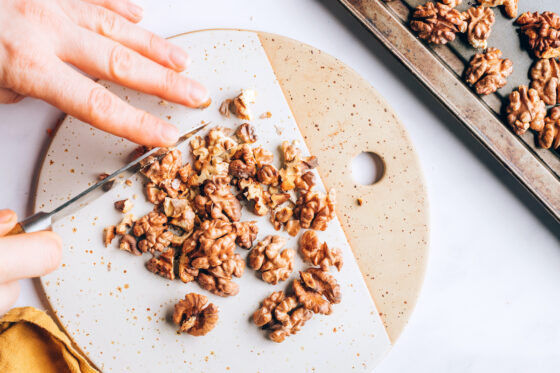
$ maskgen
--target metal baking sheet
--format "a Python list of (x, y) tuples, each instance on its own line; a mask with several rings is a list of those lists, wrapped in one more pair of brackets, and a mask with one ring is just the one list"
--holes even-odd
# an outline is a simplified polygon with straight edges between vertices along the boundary
[[(503, 51), (503, 55), (514, 62), (514, 71), (508, 80), (508, 84), (494, 94), (479, 98), (463, 81), (462, 77), (466, 64), (477, 51), (468, 44), (465, 35), (458, 36), (455, 41), (446, 45), (429, 45), (420, 40), (408, 26), (411, 11), (416, 7), (427, 2), (426, 0), (396, 0), (387, 2), (379, 0), (338, 0), (368, 29), (443, 103), (471, 132), (542, 204), (556, 219), (560, 222), (560, 152), (538, 148), (535, 143), (535, 136), (531, 131), (520, 137), (514, 134), (505, 121), (503, 112), (508, 102), (508, 94), (521, 84), (529, 85), (529, 71), (535, 60), (524, 46), (513, 19), (508, 18), (501, 7), (493, 8), (497, 19), (488, 42), (488, 47), (496, 47)], [(520, 0), (519, 14), (528, 11), (543, 11), (548, 10), (560, 13), (560, 2), (556, 0)], [(473, 0), (464, 0), (458, 9), (462, 11), (478, 3)]]

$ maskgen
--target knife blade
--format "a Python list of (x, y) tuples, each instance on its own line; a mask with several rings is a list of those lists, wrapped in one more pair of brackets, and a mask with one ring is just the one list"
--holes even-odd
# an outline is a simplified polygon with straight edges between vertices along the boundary
[(89, 187), (66, 202), (57, 207), (50, 212), (40, 211), (17, 223), (16, 225), (7, 235), (33, 232), (48, 229), (55, 222), (81, 209), (101, 196), (112, 188), (106, 187), (118, 180), (125, 180), (155, 162), (160, 160), (172, 149), (184, 142), (210, 124), (209, 122), (196, 127), (188, 132), (182, 135), (176, 143), (171, 147), (157, 147), (147, 152), (111, 174), (104, 179)]

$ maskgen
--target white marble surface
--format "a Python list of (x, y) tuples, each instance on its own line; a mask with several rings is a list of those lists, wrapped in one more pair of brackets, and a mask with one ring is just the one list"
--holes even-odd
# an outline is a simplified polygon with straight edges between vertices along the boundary
[[(431, 206), (431, 249), (426, 280), (417, 308), (399, 341), (375, 372), (554, 372), (560, 369), (560, 228), (506, 171), (444, 110), (431, 97), (396, 61), (333, 0), (216, 0), (203, 2), (190, 0), (141, 0), (146, 12), (144, 26), (164, 36), (168, 36), (190, 30), (220, 27), (256, 29), (283, 34), (311, 44), (337, 57), (358, 71), (390, 102), (409, 131), (421, 160), (427, 183)], [(33, 179), (48, 140), (46, 129), (54, 126), (61, 113), (43, 103), (28, 99), (19, 104), (0, 107), (0, 126), (3, 135), (0, 144), (2, 190), (0, 206), (9, 207), (24, 215), (29, 211)], [(41, 306), (32, 283), (25, 280), (17, 306)]]

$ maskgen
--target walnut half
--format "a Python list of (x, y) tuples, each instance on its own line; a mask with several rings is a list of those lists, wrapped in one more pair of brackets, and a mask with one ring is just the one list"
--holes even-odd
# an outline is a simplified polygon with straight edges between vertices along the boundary
[(496, 48), (489, 48), (485, 53), (477, 54), (472, 58), (465, 73), (465, 81), (474, 87), (477, 94), (486, 95), (496, 92), (500, 88), (506, 85), (507, 79), (513, 71), (513, 64), (511, 60), (507, 59), (502, 59), (502, 52)]
[(513, 18), (517, 17), (518, 11), (518, 0), (478, 0), (479, 4), (485, 7), (489, 7), (504, 6), (504, 9), (509, 18)]
[(537, 61), (530, 71), (531, 83), (530, 87), (537, 90), (541, 99), (548, 105), (554, 105), (560, 102), (560, 64), (557, 59), (553, 58), (548, 59), (541, 59)]
[(552, 58), (560, 56), (560, 16), (552, 12), (547, 11), (542, 13), (534, 12), (535, 13), (527, 12), (522, 14), (515, 22), (521, 26), (521, 31), (525, 36), (530, 47), (538, 58)]
[(444, 4), (428, 2), (424, 5), (418, 6), (413, 13), (410, 25), (412, 29), (417, 32), (419, 37), (430, 43), (439, 44), (445, 44), (454, 40), (458, 32), (464, 33), (467, 29), (467, 24), (464, 14)]
[(335, 266), (339, 272), (343, 265), (342, 251), (337, 248), (329, 248), (326, 242), (320, 242), (316, 232), (312, 230), (308, 230), (301, 236), (299, 244), (299, 251), (304, 261), (316, 266), (320, 266), (323, 271), (328, 271), (330, 266)]
[(526, 86), (519, 86), (518, 90), (511, 93), (509, 97), (510, 102), (506, 110), (508, 122), (513, 128), (517, 135), (522, 135), (530, 128), (536, 131), (541, 131), (544, 126), (544, 119), (546, 115), (546, 108), (544, 103), (540, 98), (538, 92), (534, 89), (530, 89)]
[(260, 272), (263, 280), (268, 283), (275, 285), (279, 282), (287, 279), (290, 275), (293, 269), (294, 263), (294, 250), (290, 249), (285, 249), (281, 251), (287, 240), (279, 236), (267, 236), (252, 249), (248, 256), (248, 262), (250, 267)]
[(318, 268), (310, 268), (305, 271), (300, 273), (300, 280), (294, 280), (293, 287), (299, 302), (301, 302), (305, 308), (314, 312), (327, 315), (332, 313), (332, 304), (340, 303), (341, 299), (341, 292), (340, 287), (334, 277)]
[(493, 11), (489, 8), (481, 6), (479, 7), (475, 7), (469, 8), (466, 12), (466, 20), (468, 21), (467, 36), (468, 41), (474, 48), (483, 49), (487, 48), (487, 39), (489, 38), (495, 19)]
[(185, 296), (185, 299), (179, 301), (175, 306), (175, 310), (173, 316), (173, 320), (175, 324), (179, 325), (179, 332), (186, 332), (194, 336), (201, 336), (205, 335), (215, 327), (219, 318), (219, 312), (218, 307), (211, 303), (204, 307), (209, 300), (203, 295), (194, 293), (190, 293)]
[(556, 149), (560, 148), (560, 107), (558, 106), (551, 109), (550, 114), (545, 119), (545, 125), (539, 135), (539, 145), (544, 148), (549, 149)]

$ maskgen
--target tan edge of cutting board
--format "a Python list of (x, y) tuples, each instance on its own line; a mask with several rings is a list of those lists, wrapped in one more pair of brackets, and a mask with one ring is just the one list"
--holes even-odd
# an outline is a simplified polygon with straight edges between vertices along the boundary
[[(424, 279), (428, 247), (428, 206), (425, 186), (418, 160), (405, 128), (382, 97), (357, 73), (333, 57), (303, 43), (281, 36), (265, 33), (258, 33), (262, 44), (311, 153), (319, 157), (319, 172), (326, 186), (337, 190), (337, 213), (392, 343), (397, 340), (410, 317), (417, 300)], [(364, 151), (376, 153), (384, 160), (385, 173), (378, 183), (366, 186), (358, 184), (352, 179), (351, 162), (354, 157)], [(363, 205), (358, 207), (357, 198), (363, 199)]]
[[(256, 32), (259, 37), (300, 129), (311, 152), (319, 157), (319, 172), (327, 188), (337, 188), (337, 213), (392, 343), (396, 341), (409, 319), (422, 286), (427, 258), (428, 242), (428, 207), (424, 183), (418, 161), (405, 129), (392, 110), (371, 85), (343, 63), (317, 49), (292, 39), (268, 33)], [(363, 186), (353, 182), (350, 165), (353, 157), (363, 151), (371, 151), (381, 156), (385, 164), (385, 172), (380, 181), (371, 186)], [(42, 297), (43, 303), (52, 311), (46, 297)], [(363, 205), (357, 206), (356, 199), (362, 197)], [(38, 211), (38, 202), (34, 200), (34, 210)], [(35, 186), (37, 196), (38, 182)]]

